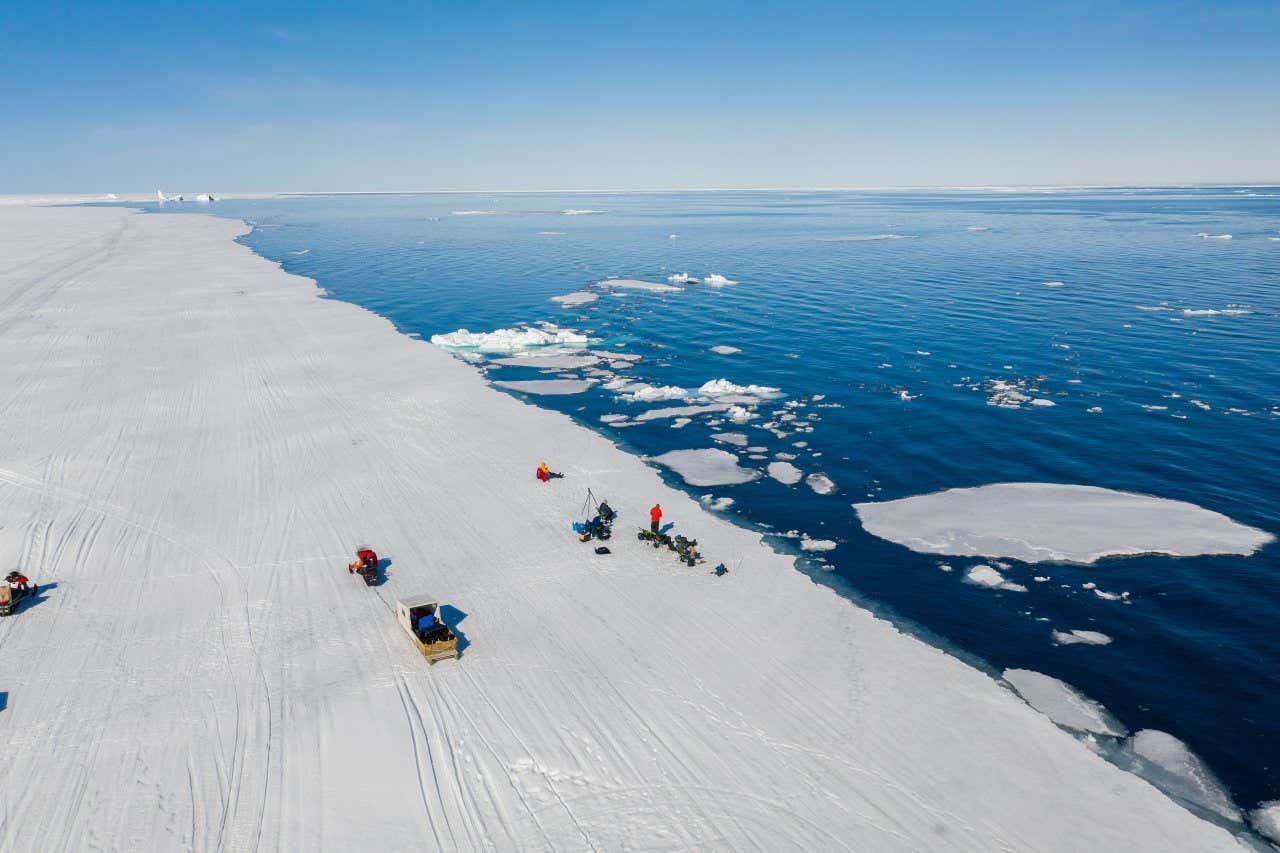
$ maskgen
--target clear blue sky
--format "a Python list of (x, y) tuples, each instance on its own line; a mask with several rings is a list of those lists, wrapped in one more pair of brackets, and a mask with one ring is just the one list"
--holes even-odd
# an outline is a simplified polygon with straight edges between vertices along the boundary
[(1280, 2), (853, 3), (529, 3), (513, 6), (457, 1), (437, 3), (209, 4), (11, 2), (0, 5), (0, 193), (74, 191), (182, 191), (730, 187), (1145, 183), (1280, 180)]

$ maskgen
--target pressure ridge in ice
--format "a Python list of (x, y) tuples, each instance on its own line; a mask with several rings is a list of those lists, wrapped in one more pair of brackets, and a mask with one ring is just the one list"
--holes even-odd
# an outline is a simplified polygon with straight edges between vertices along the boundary
[(1001, 483), (972, 488), (962, 488), (890, 501), (861, 503), (853, 505), (864, 527), (873, 534), (921, 553), (1014, 558), (1030, 563), (1048, 561), (1091, 563), (1105, 557), (1154, 553), (1181, 556), (1212, 554), (1250, 555), (1273, 539), (1269, 533), (1239, 524), (1221, 514), (1184, 502), (1090, 486), (1037, 483)]
[(685, 449), (671, 451), (649, 459), (676, 472), (691, 486), (705, 486), (730, 485), (749, 482), (758, 479), (761, 475), (759, 471), (741, 467), (735, 454), (717, 449)]
[(1024, 669), (1006, 669), (1002, 676), (1026, 702), (1060, 726), (1077, 731), (1123, 738), (1127, 733), (1126, 728), (1099, 703), (1085, 696), (1064, 682), (1038, 672)]

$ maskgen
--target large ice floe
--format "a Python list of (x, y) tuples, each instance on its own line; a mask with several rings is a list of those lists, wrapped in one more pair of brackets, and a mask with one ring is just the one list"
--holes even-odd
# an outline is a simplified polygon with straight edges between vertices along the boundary
[(591, 379), (550, 379), (546, 380), (508, 381), (497, 381), (492, 384), (498, 387), (522, 393), (537, 395), (569, 395), (581, 393), (589, 389), (596, 381)]
[(803, 476), (803, 472), (793, 464), (787, 461), (775, 461), (769, 463), (767, 467), (768, 473), (770, 477), (785, 485), (793, 485), (799, 482)]
[(600, 287), (611, 290), (631, 290), (661, 293), (680, 292), (683, 288), (670, 284), (665, 284), (632, 279), (607, 279), (599, 283)]
[(1224, 785), (1203, 762), (1182, 741), (1167, 733), (1157, 730), (1145, 729), (1136, 733), (1126, 744), (1126, 749), (1134, 761), (1134, 771), (1171, 796), (1232, 822), (1242, 822), (1242, 815)]
[(535, 327), (531, 326), (500, 329), (490, 332), (471, 332), (464, 328), (451, 333), (432, 335), (429, 341), (435, 346), (448, 349), (472, 349), (482, 352), (510, 352), (529, 348), (556, 345), (572, 347), (585, 347), (589, 342), (588, 336), (575, 331), (547, 324)]
[(1237, 523), (1221, 514), (1184, 502), (1090, 486), (1037, 483), (1001, 483), (972, 488), (961, 488), (890, 501), (853, 504), (864, 527), (873, 534), (921, 553), (1012, 558), (1031, 563), (1049, 561), (1091, 563), (1105, 557), (1153, 554), (1192, 556), (1211, 554), (1250, 555), (1273, 539), (1272, 534)]
[(735, 454), (717, 449), (687, 449), (670, 451), (659, 456), (650, 457), (649, 460), (675, 471), (691, 486), (710, 486), (739, 484), (753, 481), (761, 476), (760, 471), (741, 467)]
[(1094, 645), (1107, 645), (1112, 642), (1112, 638), (1104, 633), (1080, 629), (1073, 629), (1066, 632), (1055, 630), (1051, 634), (1053, 642), (1058, 645), (1073, 645), (1077, 644)]
[(574, 370), (593, 366), (599, 363), (600, 357), (592, 354), (556, 353), (558, 354), (517, 356), (492, 359), (489, 363), (502, 366), (524, 367), (549, 370)]
[(1038, 672), (1024, 669), (1005, 669), (1003, 677), (1027, 703), (1060, 726), (1076, 731), (1122, 738), (1128, 733), (1125, 727), (1099, 703), (1085, 696), (1064, 682)]

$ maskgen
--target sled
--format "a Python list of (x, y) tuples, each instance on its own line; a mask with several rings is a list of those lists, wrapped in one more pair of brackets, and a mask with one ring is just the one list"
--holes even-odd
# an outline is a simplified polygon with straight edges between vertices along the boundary
[[(418, 595), (397, 601), (396, 608), (397, 620), (424, 658), (432, 665), (439, 660), (458, 658), (457, 637), (439, 618), (439, 608), (435, 598), (427, 595)], [(425, 616), (435, 617), (435, 626), (424, 631), (417, 628), (419, 620)]]
[(38, 585), (31, 585), (26, 591), (6, 584), (0, 587), (0, 616), (8, 616), (16, 612), (21, 601), (26, 598), (35, 596), (38, 592)]

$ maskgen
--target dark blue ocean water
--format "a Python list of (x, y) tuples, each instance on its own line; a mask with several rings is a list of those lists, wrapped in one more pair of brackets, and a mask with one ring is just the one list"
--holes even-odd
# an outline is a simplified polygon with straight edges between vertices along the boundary
[[(811, 573), (995, 668), (1026, 667), (1062, 678), (1105, 704), (1132, 729), (1157, 728), (1183, 739), (1213, 767), (1244, 807), (1280, 796), (1280, 546), (1249, 557), (1118, 559), (1092, 566), (1012, 564), (1008, 577), (1030, 588), (1023, 594), (965, 585), (962, 570), (978, 561), (952, 559), (955, 569), (864, 533), (849, 504), (1000, 481), (1047, 481), (1105, 486), (1189, 501), (1280, 534), (1280, 239), (1280, 189), (1236, 188), (1020, 192), (390, 195), (219, 202), (211, 209), (258, 225), (243, 242), (288, 270), (317, 280), (333, 297), (361, 304), (424, 338), (464, 326), (476, 332), (546, 319), (599, 336), (603, 346), (645, 356), (630, 373), (647, 382), (693, 388), (715, 378), (780, 387), (789, 399), (826, 394), (813, 434), (782, 439), (750, 427), (751, 443), (797, 454), (796, 466), (826, 472), (840, 487), (833, 497), (772, 481), (689, 491), (734, 497), (732, 512), (745, 524), (805, 532), (840, 543)], [(577, 396), (529, 398), (567, 413), (641, 454), (713, 445), (704, 421), (675, 431), (666, 420), (619, 430), (600, 423), (599, 415), (637, 409), (599, 389)], [(562, 309), (548, 300), (612, 276), (660, 281), (682, 271), (724, 274), (739, 285), (603, 299), (582, 309)], [(988, 405), (984, 382), (1023, 379), (1055, 407), (1006, 409)], [(1115, 639), (1107, 646), (1053, 645), (1051, 629), (1095, 629)], [(1082, 584), (1130, 593), (1129, 604), (1102, 600)], [(502, 368), (492, 378), (542, 378), (524, 369)], [(826, 238), (908, 234), (908, 239), (831, 241)], [(707, 351), (718, 343), (744, 350), (727, 358)], [(1185, 314), (1233, 306), (1250, 313)]]

